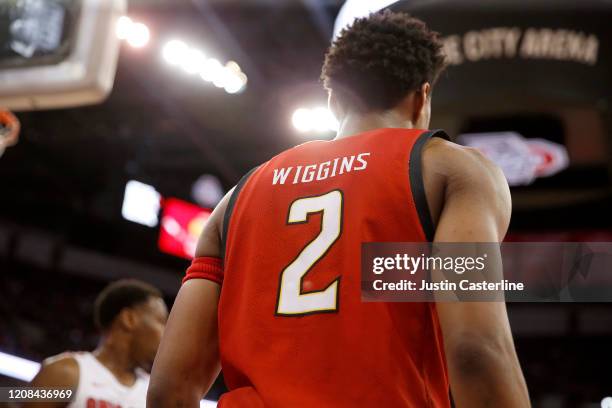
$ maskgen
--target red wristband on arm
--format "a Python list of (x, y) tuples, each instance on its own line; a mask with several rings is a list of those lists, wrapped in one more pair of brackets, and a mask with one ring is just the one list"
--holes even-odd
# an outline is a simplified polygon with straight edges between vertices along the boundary
[(182, 283), (192, 279), (206, 279), (222, 285), (224, 274), (221, 258), (213, 257), (198, 257), (193, 260), (191, 266), (187, 269), (186, 274), (182, 281)]

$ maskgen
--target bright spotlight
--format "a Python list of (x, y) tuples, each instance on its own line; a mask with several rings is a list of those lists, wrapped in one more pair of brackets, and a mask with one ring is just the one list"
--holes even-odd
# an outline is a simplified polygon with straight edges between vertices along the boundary
[(164, 60), (171, 65), (180, 65), (182, 61), (184, 61), (189, 50), (188, 45), (182, 41), (178, 40), (172, 40), (167, 42), (163, 48), (162, 53)]
[(146, 46), (149, 42), (150, 38), (150, 30), (144, 23), (140, 23), (133, 24), (127, 39), (127, 41), (132, 47), (139, 48)]
[(184, 58), (181, 62), (181, 66), (185, 72), (191, 74), (195, 74), (201, 71), (206, 61), (206, 57), (204, 53), (198, 49), (190, 48), (185, 54)]
[(216, 77), (212, 81), (215, 86), (219, 88), (224, 88), (229, 87), (230, 89), (234, 89), (238, 88), (238, 91), (242, 86), (242, 84), (236, 73), (233, 69), (229, 68), (226, 66), (221, 69)]
[(339, 130), (339, 123), (335, 116), (333, 114), (329, 109), (325, 108), (325, 112), (324, 118), (323, 116), (326, 126), (327, 130), (333, 131), (336, 132)]
[(116, 26), (116, 33), (117, 37), (121, 40), (126, 40), (134, 23), (133, 22), (129, 17), (125, 16), (121, 16), (117, 21)]
[(217, 59), (211, 58), (205, 61), (200, 71), (200, 75), (205, 81), (209, 82), (218, 81), (218, 78), (223, 75), (224, 67)]
[(295, 111), (292, 117), (292, 122), (294, 126), (298, 131), (303, 132), (309, 132), (312, 128), (312, 114), (310, 110), (304, 108), (300, 108)]
[(248, 81), (248, 77), (243, 73), (241, 72), (237, 75), (241, 82), (243, 86), (246, 86)]
[(245, 87), (241, 84), (237, 84), (239, 83), (232, 82), (231, 84), (227, 84), (224, 88), (227, 93), (232, 94), (236, 94), (241, 92), (244, 88)]
[(331, 130), (337, 130), (338, 126), (337, 122), (330, 110), (326, 108), (320, 107), (313, 110), (311, 114), (313, 119), (313, 125), (314, 129), (320, 132), (323, 132)]
[(235, 94), (239, 92), (244, 89), (245, 84), (239, 76), (235, 74), (234, 74), (227, 76), (225, 83), (224, 88), (226, 92), (231, 94)]
[(222, 88), (225, 87), (226, 83), (229, 83), (228, 78), (230, 74), (227, 73), (225, 69), (222, 69), (218, 74), (213, 80), (212, 82), (214, 86), (218, 88)]
[(185, 42), (176, 39), (170, 41), (165, 44), (162, 50), (162, 55), (165, 61), (171, 65), (179, 66), (185, 71), (190, 74), (199, 74), (204, 81), (209, 82), (231, 94), (235, 94), (244, 90), (248, 81), (247, 77), (242, 71), (239, 65), (234, 61), (229, 61), (224, 65), (218, 60), (214, 58), (207, 58), (203, 52), (186, 44)]
[(229, 69), (236, 73), (240, 73), (242, 72), (240, 66), (234, 61), (228, 61), (225, 66)]
[(301, 132), (306, 132), (313, 131), (320, 132), (337, 131), (339, 127), (339, 123), (338, 122), (329, 109), (323, 107), (319, 107), (314, 109), (303, 109), (305, 108), (297, 109), (294, 113), (292, 119), (293, 124), (296, 129)]
[(116, 29), (116, 34), (119, 39), (127, 41), (132, 47), (139, 48), (143, 47), (148, 44), (150, 37), (150, 32), (148, 27), (144, 24), (135, 22), (130, 18), (126, 16), (122, 16), (117, 20)]

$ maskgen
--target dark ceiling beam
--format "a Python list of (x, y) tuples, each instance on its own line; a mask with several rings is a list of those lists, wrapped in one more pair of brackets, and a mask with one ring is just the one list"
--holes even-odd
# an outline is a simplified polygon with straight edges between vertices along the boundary
[[(269, 6), (271, 7), (279, 5), (279, 0), (207, 0), (214, 5), (219, 4), (237, 6), (250, 6), (254, 5), (261, 6)], [(190, 4), (191, 0), (129, 0), (129, 6), (157, 6), (166, 5), (181, 6)], [(344, 3), (344, 0), (319, 0), (323, 5), (330, 6), (339, 6)], [(297, 3), (302, 0), (284, 0), (283, 3), (284, 6), (293, 2)]]
[(111, 282), (123, 278), (135, 278), (153, 284), (168, 296), (175, 296), (180, 286), (180, 277), (176, 270), (165, 268), (150, 264), (144, 264), (130, 259), (117, 257), (97, 251), (65, 245), (61, 236), (51, 235), (46, 232), (16, 224), (0, 222), (0, 258), (11, 259), (17, 262), (36, 267), (46, 271), (59, 271), (67, 274), (81, 276), (91, 279)]
[(192, 4), (204, 19), (211, 29), (217, 35), (217, 39), (223, 43), (225, 49), (229, 50), (228, 54), (240, 64), (243, 70), (249, 78), (249, 86), (260, 84), (264, 84), (264, 78), (254, 62), (241, 46), (234, 36), (227, 27), (210, 4), (210, 0), (191, 0)]
[(203, 159), (219, 172), (217, 173), (225, 184), (229, 185), (237, 182), (242, 175), (236, 169), (232, 160), (228, 157), (209, 140), (203, 135), (202, 128), (198, 121), (182, 109), (172, 98), (168, 98), (164, 92), (159, 92), (159, 88), (151, 86), (140, 73), (135, 70), (132, 65), (126, 64), (131, 77), (138, 84), (149, 99), (155, 101), (167, 115), (175, 120), (178, 131), (190, 140), (202, 155)]
[(325, 9), (325, 5), (323, 1), (319, 0), (300, 0), (303, 5), (309, 12), (311, 18), (318, 30), (321, 34), (322, 38), (326, 41), (331, 41), (333, 30), (334, 22), (332, 18)]

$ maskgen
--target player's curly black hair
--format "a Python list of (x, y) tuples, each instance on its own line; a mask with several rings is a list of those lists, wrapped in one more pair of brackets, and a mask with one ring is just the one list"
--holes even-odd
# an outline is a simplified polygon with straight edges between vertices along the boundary
[(425, 23), (403, 12), (393, 12), (386, 10), (356, 20), (350, 27), (343, 29), (328, 51), (326, 55), (321, 77), (326, 89), (331, 90), (342, 104), (360, 112), (383, 111), (395, 107), (403, 98), (426, 82), (433, 84), (446, 65), (442, 45), (438, 33), (429, 30)]
[(151, 297), (162, 297), (161, 292), (153, 286), (147, 283), (134, 279), (124, 279), (113, 282), (105, 287), (95, 300), (94, 309), (94, 321), (99, 330), (104, 331), (108, 329), (119, 314), (123, 309), (133, 307), (146, 302)]

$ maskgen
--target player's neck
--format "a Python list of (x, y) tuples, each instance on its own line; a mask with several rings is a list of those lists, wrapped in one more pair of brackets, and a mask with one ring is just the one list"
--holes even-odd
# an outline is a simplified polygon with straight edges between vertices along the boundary
[(98, 347), (93, 353), (96, 358), (116, 377), (119, 382), (127, 386), (132, 386), (136, 379), (135, 371), (136, 365), (130, 355), (129, 347), (124, 343), (110, 337), (107, 337), (102, 341)]
[(405, 128), (409, 129), (414, 128), (414, 124), (403, 115), (394, 110), (369, 113), (361, 114), (350, 112), (344, 116), (340, 123), (339, 130), (335, 139), (339, 139), (352, 136), (373, 130), (384, 128)]

